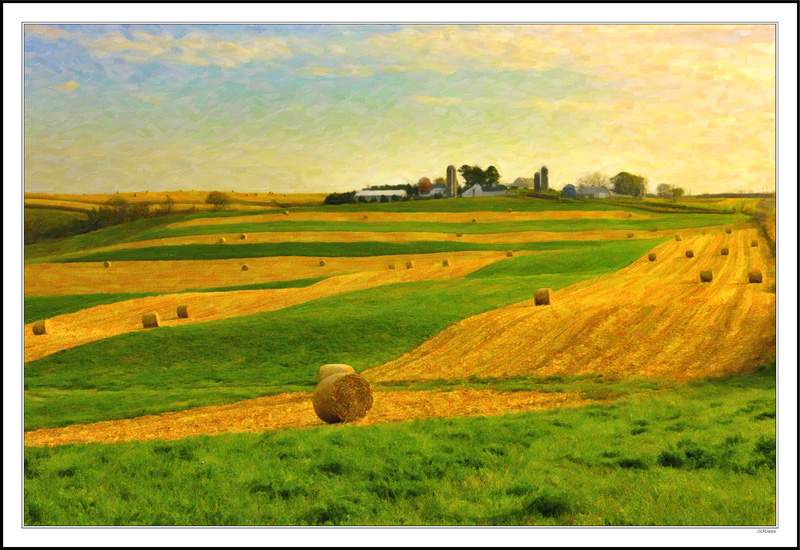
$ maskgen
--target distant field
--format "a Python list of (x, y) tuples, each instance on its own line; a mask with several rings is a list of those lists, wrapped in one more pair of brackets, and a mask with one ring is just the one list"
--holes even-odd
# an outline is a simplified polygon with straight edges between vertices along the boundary
[(70, 225), (75, 221), (82, 221), (88, 219), (85, 213), (71, 211), (33, 208), (24, 208), (24, 221), (35, 223), (38, 230), (45, 233), (59, 228), (66, 225)]

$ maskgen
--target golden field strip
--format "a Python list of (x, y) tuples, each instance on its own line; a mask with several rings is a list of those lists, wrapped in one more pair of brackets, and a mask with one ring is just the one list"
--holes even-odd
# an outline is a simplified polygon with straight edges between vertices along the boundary
[[(199, 207), (204, 204), (209, 191), (177, 190), (179, 191), (157, 192), (144, 191), (132, 193), (82, 194), (66, 194), (24, 193), (24, 201), (62, 201), (87, 204), (91, 207), (101, 205), (113, 198), (123, 198), (129, 202), (144, 202), (159, 203), (165, 201), (168, 195), (177, 204), (194, 205)], [(228, 208), (236, 211), (237, 203), (245, 202), (269, 203), (273, 200), (284, 205), (301, 205), (321, 204), (326, 197), (325, 193), (288, 194), (260, 192), (247, 193), (221, 190), (234, 202)], [(269, 208), (269, 206), (263, 206), (260, 208)]]
[[(170, 294), (141, 298), (97, 306), (54, 317), (50, 321), (52, 328), (52, 334), (32, 336), (33, 323), (26, 325), (24, 360), (28, 362), (71, 347), (133, 331), (145, 330), (142, 325), (142, 314), (156, 312), (160, 315), (163, 326), (174, 326), (236, 317), (275, 310), (326, 296), (384, 285), (427, 280), (439, 280), (460, 278), (478, 269), (506, 258), (504, 252), (468, 252), (452, 254), (431, 254), (424, 257), (406, 257), (396, 260), (396, 269), (388, 269), (387, 265), (393, 258), (379, 258), (379, 268), (374, 258), (365, 258), (376, 270), (333, 276), (308, 287), (300, 288)], [(191, 316), (187, 319), (177, 317), (177, 307), (183, 304), (190, 305)], [(245, 275), (259, 269), (248, 262), (249, 270), (242, 273), (240, 261), (229, 267)], [(406, 269), (405, 262), (412, 258), (416, 266), (412, 269)], [(443, 258), (451, 259), (450, 267), (442, 267)], [(317, 275), (325, 268), (317, 267)], [(336, 258), (331, 260), (350, 260), (347, 258)]]
[[(247, 239), (240, 239), (241, 233), (223, 233), (177, 237), (170, 237), (125, 243), (89, 250), (91, 253), (122, 249), (201, 244), (218, 244), (219, 238), (224, 238), (228, 241), (220, 246), (243, 244), (289, 242), (392, 242), (443, 241), (493, 244), (538, 242), (623, 240), (628, 238), (628, 233), (633, 233), (633, 239), (652, 239), (670, 237), (679, 232), (673, 229), (656, 231), (602, 230), (552, 232), (540, 231), (476, 234), (462, 234), (460, 238), (454, 233), (428, 232), (387, 232), (321, 231), (271, 232), (246, 233)], [(681, 235), (699, 234), (712, 227), (679, 230)]]
[[(25, 296), (44, 296), (103, 293), (177, 292), (188, 289), (208, 288), (211, 283), (216, 287), (233, 286), (331, 276), (358, 272), (386, 270), (389, 262), (395, 262), (398, 268), (404, 268), (406, 261), (413, 260), (419, 268), (438, 265), (444, 259), (450, 259), (457, 268), (464, 262), (505, 259), (505, 253), (501, 251), (462, 251), (412, 255), (394, 255), (362, 257), (320, 257), (282, 256), (238, 259), (204, 260), (114, 261), (110, 268), (104, 268), (102, 262), (72, 263), (46, 263), (25, 265)], [(321, 259), (326, 261), (325, 267), (319, 265)], [(248, 271), (241, 271), (244, 264), (249, 267)]]
[(354, 212), (292, 212), (287, 216), (270, 214), (262, 215), (248, 215), (214, 218), (200, 218), (174, 223), (166, 226), (175, 228), (182, 227), (290, 221), (369, 222), (429, 222), (452, 223), (472, 223), (473, 219), (480, 223), (513, 222), (551, 220), (598, 219), (650, 219), (651, 215), (612, 210), (567, 210), (565, 211), (513, 212), (478, 211), (472, 212), (380, 212), (376, 211)]
[[(471, 317), (452, 326), (403, 357), (363, 373), (371, 382), (492, 377), (600, 374), (610, 376), (664, 378), (683, 380), (720, 376), (754, 369), (762, 360), (774, 358), (776, 334), (774, 281), (765, 245), (751, 248), (751, 240), (760, 240), (756, 229), (743, 229), (729, 235), (719, 232), (668, 242), (654, 249), (658, 261), (649, 262), (646, 255), (621, 271), (556, 291), (550, 307), (535, 307), (532, 300)], [(748, 284), (747, 273), (755, 268), (763, 271), (763, 284)], [(699, 283), (699, 272), (708, 268), (714, 272), (712, 283)], [(720, 256), (722, 246), (730, 247), (730, 256)], [(695, 258), (686, 258), (686, 250), (693, 250)]]
[[(312, 394), (298, 392), (254, 399), (226, 405), (206, 407), (134, 418), (26, 432), (24, 436), (24, 446), (52, 446), (76, 443), (115, 443), (128, 441), (169, 440), (208, 434), (259, 432), (284, 428), (305, 428), (326, 425), (315, 415), (311, 402)], [(421, 418), (491, 416), (529, 411), (582, 406), (590, 402), (581, 399), (577, 392), (566, 393), (526, 391), (458, 390), (444, 392), (422, 391), (396, 391), (376, 393), (374, 404), (368, 416), (350, 425), (362, 425), (407, 421)]]

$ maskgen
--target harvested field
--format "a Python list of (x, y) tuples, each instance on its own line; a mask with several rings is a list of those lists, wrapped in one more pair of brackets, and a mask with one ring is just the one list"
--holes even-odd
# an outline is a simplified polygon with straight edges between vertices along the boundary
[[(650, 264), (645, 256), (619, 272), (554, 292), (553, 306), (534, 308), (532, 300), (465, 319), (399, 359), (362, 373), (372, 382), (399, 380), (463, 379), (471, 376), (490, 377), (601, 374), (609, 376), (664, 378), (683, 380), (718, 376), (750, 370), (775, 355), (775, 295), (767, 291), (772, 275), (765, 276), (765, 285), (748, 285), (747, 272), (755, 268), (767, 273), (772, 260), (762, 254), (762, 248), (751, 248), (748, 243), (756, 234), (756, 229), (740, 229), (731, 234), (686, 237), (681, 243), (671, 241), (655, 248), (660, 261)], [(713, 270), (714, 282), (700, 283), (697, 277), (698, 270)], [(689, 246), (697, 252), (697, 259), (687, 263), (682, 252)], [(723, 244), (731, 246), (731, 255), (725, 258), (715, 253)]]
[[(27, 432), (25, 438), (25, 446), (52, 446), (76, 443), (113, 443), (138, 440), (170, 440), (210, 434), (256, 432), (285, 428), (306, 428), (326, 425), (314, 413), (310, 393), (292, 393), (254, 399), (226, 405), (199, 408), (191, 410), (112, 421)], [(376, 393), (373, 406), (365, 418), (350, 424), (361, 425), (407, 421), (425, 418), (448, 417), (491, 416), (520, 412), (581, 406), (588, 404), (578, 393), (537, 392), (533, 391), (502, 392), (490, 390), (459, 390), (445, 392), (423, 391), (396, 391)]]
[[(168, 195), (174, 202), (173, 208), (179, 205), (189, 207), (194, 206), (204, 210), (210, 208), (204, 201), (209, 191), (176, 190), (178, 191), (156, 192), (144, 191), (125, 193), (87, 194), (63, 194), (25, 193), (25, 201), (62, 201), (88, 204), (90, 208), (95, 205), (103, 204), (111, 198), (123, 198), (130, 202), (150, 202), (154, 204), (163, 203)], [(231, 198), (232, 203), (226, 207), (230, 210), (237, 210), (250, 206), (260, 209), (277, 208), (276, 202), (283, 206), (310, 205), (322, 204), (326, 194), (322, 193), (290, 194), (235, 192), (221, 190)]]
[[(333, 275), (385, 269), (388, 262), (396, 261), (403, 265), (407, 259), (419, 260), (420, 264), (439, 262), (446, 257), (459, 262), (505, 257), (499, 251), (465, 251), (401, 256), (341, 257), (320, 258), (293, 256), (279, 256), (247, 259), (248, 272), (241, 271), (241, 260), (236, 258), (220, 260), (130, 261), (114, 261), (114, 269), (105, 269), (99, 262), (75, 263), (51, 263), (29, 264), (25, 266), (25, 295), (33, 296), (104, 293), (171, 292), (208, 287), (211, 280), (215, 287), (220, 287), (320, 277), (319, 260), (326, 261), (325, 275)], [(230, 242), (224, 246), (235, 246)]]
[[(605, 211), (568, 210), (566, 211), (508, 212), (481, 211), (477, 212), (393, 212), (369, 211), (368, 216), (361, 212), (294, 212), (291, 216), (292, 221), (315, 221), (368, 222), (431, 222), (454, 223), (471, 223), (473, 219), (479, 219), (482, 223), (550, 220), (594, 219), (648, 219), (653, 217), (646, 213), (636, 213), (629, 217), (626, 211), (605, 210)], [(286, 218), (269, 214), (267, 215), (248, 215), (219, 218), (199, 218), (171, 224), (167, 227), (180, 227), (271, 222), (281, 221)]]
[[(439, 241), (494, 244), (503, 243), (571, 241), (621, 240), (630, 238), (649, 239), (669, 237), (671, 232), (667, 230), (650, 233), (644, 232), (634, 235), (626, 230), (592, 230), (590, 231), (563, 231), (557, 232), (535, 231), (477, 234), (455, 234), (443, 232), (375, 232), (323, 231), (271, 232), (248, 233), (247, 239), (241, 239), (238, 233), (225, 233), (176, 237), (169, 237), (131, 242), (91, 250), (86, 252), (103, 252), (113, 250), (183, 245), (206, 244), (225, 237), (230, 245), (243, 244), (289, 242), (394, 242)], [(687, 230), (686, 234), (700, 234), (702, 229)]]
[[(389, 270), (384, 269), (385, 258), (367, 259), (375, 270), (331, 277), (308, 287), (297, 288), (197, 293), (153, 296), (98, 306), (54, 317), (51, 321), (61, 327), (58, 333), (25, 340), (25, 361), (31, 361), (58, 351), (116, 335), (143, 329), (141, 323), (142, 315), (152, 312), (159, 313), (162, 327), (230, 318), (279, 309), (321, 297), (384, 285), (417, 281), (461, 278), (474, 271), (505, 258), (501, 252), (470, 254), (434, 254), (415, 257), (415, 269)], [(176, 311), (177, 305), (191, 303), (192, 317), (187, 320), (179, 320)], [(459, 258), (454, 267), (445, 269), (441, 265), (442, 260), (450, 256)], [(318, 274), (318, 260), (307, 258), (308, 270)], [(349, 259), (332, 258), (327, 261), (336, 266), (346, 266)], [(244, 273), (235, 268), (231, 272), (240, 276)], [(24, 327), (29, 333), (32, 329), (32, 323)], [(259, 271), (253, 268), (248, 274)]]

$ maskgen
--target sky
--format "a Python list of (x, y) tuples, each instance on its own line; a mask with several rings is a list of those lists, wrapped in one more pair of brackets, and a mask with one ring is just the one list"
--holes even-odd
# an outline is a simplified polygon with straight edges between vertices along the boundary
[(24, 179), (26, 192), (89, 193), (156, 191), (182, 189), (293, 192), (349, 191), (371, 185), (414, 183), (421, 177), (445, 177), (447, 165), (495, 165), (506, 184), (548, 166), (550, 187), (558, 189), (595, 170), (611, 176), (623, 170), (648, 177), (651, 193), (659, 183), (677, 184), (693, 194), (769, 190), (775, 187), (775, 30), (769, 25), (24, 25)]

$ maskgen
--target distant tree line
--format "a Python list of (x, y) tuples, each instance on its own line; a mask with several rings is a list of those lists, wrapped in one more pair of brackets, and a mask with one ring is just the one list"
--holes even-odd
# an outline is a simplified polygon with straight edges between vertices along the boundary
[(463, 179), (467, 188), (477, 184), (483, 188), (488, 187), (494, 187), (499, 185), (501, 175), (495, 166), (489, 166), (485, 171), (478, 165), (471, 166), (464, 164), (457, 170)]
[(660, 183), (657, 187), (656, 193), (658, 197), (670, 199), (674, 201), (679, 199), (683, 197), (685, 193), (684, 189), (680, 187), (665, 183)]

